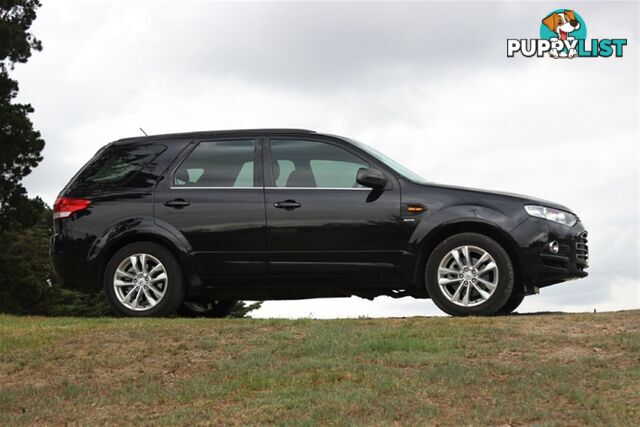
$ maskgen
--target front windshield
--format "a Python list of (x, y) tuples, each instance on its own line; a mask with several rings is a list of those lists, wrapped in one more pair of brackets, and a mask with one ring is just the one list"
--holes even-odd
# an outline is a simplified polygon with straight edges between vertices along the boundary
[(365, 144), (349, 138), (349, 141), (361, 149), (365, 151), (404, 177), (416, 183), (427, 184), (429, 181), (392, 159), (375, 149)]

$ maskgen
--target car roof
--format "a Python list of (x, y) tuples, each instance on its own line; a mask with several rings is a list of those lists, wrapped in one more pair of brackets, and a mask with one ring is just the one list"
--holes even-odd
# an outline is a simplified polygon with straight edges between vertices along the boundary
[(174, 139), (179, 140), (199, 138), (221, 137), (230, 136), (228, 137), (243, 136), (253, 136), (277, 134), (317, 134), (315, 131), (306, 129), (286, 128), (267, 128), (263, 129), (245, 129), (223, 130), (203, 131), (179, 133), (162, 134), (136, 137), (132, 137), (120, 139), (114, 142), (114, 144), (119, 144), (141, 142), (150, 142), (156, 140)]

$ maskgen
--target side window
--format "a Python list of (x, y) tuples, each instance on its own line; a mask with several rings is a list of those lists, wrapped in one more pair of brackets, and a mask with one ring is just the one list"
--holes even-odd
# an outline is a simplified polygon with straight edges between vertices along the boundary
[(304, 187), (327, 188), (357, 188), (361, 186), (356, 182), (357, 169), (370, 167), (364, 160), (344, 149), (327, 143), (301, 140), (271, 140), (271, 149), (272, 165), (276, 187)]
[(158, 144), (132, 144), (128, 145), (116, 145), (108, 147), (92, 160), (81, 172), (72, 185), (73, 188), (110, 189), (120, 187), (126, 187), (130, 180), (137, 174), (148, 164), (166, 149), (166, 146)]
[(235, 140), (233, 141), (218, 141), (202, 142), (190, 153), (177, 170), (174, 176), (173, 187), (254, 187), (254, 163), (255, 141), (251, 140)]

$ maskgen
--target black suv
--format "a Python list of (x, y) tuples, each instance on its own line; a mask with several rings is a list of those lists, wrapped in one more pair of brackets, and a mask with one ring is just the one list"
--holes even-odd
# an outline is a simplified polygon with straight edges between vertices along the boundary
[(522, 196), (448, 186), (429, 182), (371, 148), (348, 138), (297, 129), (261, 129), (186, 133), (122, 139), (105, 146), (84, 166), (61, 192), (55, 204), (51, 254), (56, 271), (64, 281), (76, 287), (95, 290), (103, 287), (115, 312), (131, 316), (165, 316), (181, 310), (184, 315), (224, 316), (238, 299), (254, 300), (357, 296), (370, 299), (379, 296), (430, 298), (444, 311), (453, 315), (488, 315), (512, 312), (526, 296), (547, 285), (587, 276), (587, 234), (577, 216), (563, 205)]

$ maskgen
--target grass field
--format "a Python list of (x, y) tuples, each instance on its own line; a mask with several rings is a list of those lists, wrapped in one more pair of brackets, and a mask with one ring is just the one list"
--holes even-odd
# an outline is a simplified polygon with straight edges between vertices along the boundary
[(594, 314), (555, 314), (478, 318), (405, 318), (336, 320), (172, 319), (113, 319), (45, 318), (0, 316), (0, 424), (183, 424), (241, 425), (252, 424), (322, 425), (580, 425), (585, 424), (640, 425), (640, 311)]

